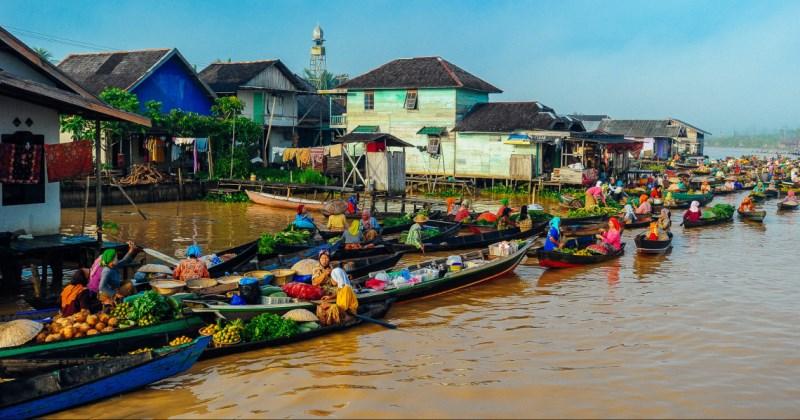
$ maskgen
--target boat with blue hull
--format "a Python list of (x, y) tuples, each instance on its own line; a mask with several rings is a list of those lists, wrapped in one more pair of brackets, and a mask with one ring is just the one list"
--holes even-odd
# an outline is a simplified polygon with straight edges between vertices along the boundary
[(193, 341), (183, 345), (135, 354), (110, 358), (91, 358), (91, 360), (75, 360), (71, 366), (69, 361), (59, 361), (62, 365), (42, 374), (35, 375), (0, 383), (0, 419), (14, 419), (38, 417), (78, 406), (141, 388), (185, 371), (192, 367), (209, 344), (211, 337), (201, 336)]

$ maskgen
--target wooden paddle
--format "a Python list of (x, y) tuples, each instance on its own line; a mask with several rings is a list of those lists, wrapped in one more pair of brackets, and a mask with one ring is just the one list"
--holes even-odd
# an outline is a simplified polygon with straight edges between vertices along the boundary
[(358, 314), (350, 314), (357, 318), (366, 322), (367, 322), (382, 326), (389, 329), (398, 329), (397, 325), (386, 322), (362, 315)]
[(169, 256), (165, 254), (150, 248), (142, 248), (145, 253), (171, 266), (175, 267), (181, 262), (177, 259)]

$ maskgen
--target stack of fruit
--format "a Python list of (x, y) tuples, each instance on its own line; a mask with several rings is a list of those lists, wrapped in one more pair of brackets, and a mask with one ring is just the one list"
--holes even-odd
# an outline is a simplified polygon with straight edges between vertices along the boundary
[(244, 329), (244, 324), (242, 320), (238, 319), (229, 323), (219, 331), (215, 333), (212, 338), (213, 342), (216, 346), (221, 346), (237, 344), (241, 341), (241, 335)]
[(186, 336), (180, 336), (170, 341), (169, 345), (173, 347), (175, 347), (192, 342), (192, 339)]

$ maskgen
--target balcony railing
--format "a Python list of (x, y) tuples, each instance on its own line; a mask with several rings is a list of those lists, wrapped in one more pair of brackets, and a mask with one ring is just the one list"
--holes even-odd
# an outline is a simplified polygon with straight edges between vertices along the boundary
[(342, 128), (346, 127), (347, 123), (346, 113), (342, 115), (331, 115), (330, 118), (330, 126), (333, 127)]

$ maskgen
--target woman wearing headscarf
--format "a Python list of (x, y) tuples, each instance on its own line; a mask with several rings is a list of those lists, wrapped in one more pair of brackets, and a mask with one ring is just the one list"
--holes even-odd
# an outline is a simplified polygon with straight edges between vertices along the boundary
[(552, 251), (556, 249), (561, 248), (561, 236), (560, 225), (561, 219), (558, 217), (553, 217), (550, 221), (547, 235), (544, 246), (544, 251)]
[(203, 255), (201, 249), (198, 245), (194, 244), (188, 247), (185, 254), (186, 258), (182, 260), (174, 270), (173, 275), (174, 279), (185, 282), (188, 280), (203, 278), (209, 278), (210, 275), (206, 265), (200, 258)]
[(446, 200), (446, 207), (447, 205), (446, 214), (449, 215), (455, 215), (459, 207), (455, 206), (456, 198), (454, 197), (448, 197)]
[(509, 201), (508, 198), (504, 198), (500, 200), (501, 205), (496, 214), (494, 215), (498, 218), (500, 218), (505, 210), (506, 209), (507, 209), (509, 205)]
[(531, 230), (533, 226), (532, 219), (529, 214), (527, 205), (523, 205), (520, 210), (517, 222), (517, 226), (521, 232), (526, 232)]
[(362, 211), (362, 216), (360, 220), (360, 228), (363, 233), (365, 241), (371, 241), (377, 238), (381, 234), (382, 229), (377, 219), (371, 216), (371, 212), (367, 209)]
[(626, 204), (623, 209), (624, 213), (623, 216), (623, 220), (626, 224), (635, 222), (637, 220), (637, 216), (632, 205), (633, 204)]
[(585, 193), (585, 208), (590, 209), (598, 205), (598, 201), (602, 201), (605, 206), (606, 204), (606, 200), (603, 193), (602, 184), (599, 180), (595, 186), (587, 189)]
[(313, 219), (306, 209), (303, 204), (298, 205), (296, 215), (294, 220), (292, 223), (294, 227), (300, 229), (304, 229), (315, 230), (316, 226), (313, 221)]
[(704, 180), (701, 185), (700, 192), (703, 194), (707, 194), (711, 192), (712, 190), (710, 185), (708, 181), (706, 180)]
[(345, 244), (345, 249), (357, 249), (361, 248), (361, 244), (363, 241), (363, 235), (361, 230), (360, 221), (353, 221), (348, 229), (343, 232), (343, 236)]
[(347, 226), (347, 222), (346, 217), (343, 212), (342, 213), (339, 208), (335, 213), (329, 215), (326, 226), (329, 231), (336, 232), (343, 232)]
[(643, 194), (640, 196), (639, 203), (640, 203), (635, 212), (636, 214), (643, 215), (650, 215), (652, 212), (652, 207), (649, 198), (647, 194)]
[(649, 226), (648, 234), (646, 235), (646, 239), (650, 241), (655, 241), (659, 240), (660, 236), (659, 235), (658, 222), (651, 222)]
[(127, 281), (123, 283), (120, 270), (131, 263), (135, 254), (135, 246), (132, 242), (128, 242), (129, 250), (122, 260), (118, 260), (116, 249), (107, 249), (101, 255), (101, 266), (102, 268), (99, 286), (98, 299), (105, 305), (113, 305), (116, 299), (130, 295), (134, 290), (131, 282)]
[(330, 262), (330, 253), (327, 249), (323, 249), (318, 254), (319, 267), (315, 268), (312, 274), (312, 285), (322, 287), (324, 295), (335, 295), (336, 285), (331, 276), (333, 269)]
[(795, 191), (791, 190), (789, 190), (786, 197), (781, 201), (784, 203), (797, 203), (798, 201), (795, 194)]
[(686, 221), (695, 222), (700, 221), (702, 214), (700, 210), (700, 203), (697, 201), (692, 201), (688, 210), (684, 214), (683, 218), (684, 222)]
[(424, 252), (424, 246), (422, 234), (423, 224), (428, 221), (428, 217), (422, 214), (417, 214), (414, 219), (414, 223), (409, 230), (406, 236), (405, 245), (411, 245)]
[(73, 274), (70, 284), (63, 288), (60, 296), (61, 300), (60, 305), (60, 312), (63, 317), (67, 317), (83, 310), (87, 310), (91, 311), (94, 307), (95, 296), (88, 288), (88, 270), (78, 269)]
[(752, 198), (750, 196), (746, 196), (740, 204), (738, 208), (739, 213), (740, 212), (751, 212), (756, 211), (755, 205), (753, 202)]
[(349, 279), (345, 271), (341, 268), (334, 268), (331, 273), (331, 277), (336, 286), (335, 293), (335, 301), (331, 302), (333, 295), (325, 295), (317, 308), (317, 316), (322, 326), (336, 325), (348, 319), (352, 315), (357, 314), (358, 306), (358, 300), (352, 287)]
[(764, 185), (762, 181), (758, 181), (757, 185), (754, 187), (753, 192), (756, 193), (764, 193), (765, 189)]
[(669, 210), (665, 208), (662, 208), (658, 219), (658, 227), (662, 230), (667, 232), (670, 231), (672, 223), (671, 220), (671, 214)]
[(471, 216), (469, 208), (470, 202), (466, 199), (462, 201), (462, 202), (454, 218), (454, 222), (461, 222), (466, 220), (470, 218)]
[(601, 233), (596, 237), (601, 240), (601, 245), (605, 247), (608, 252), (615, 252), (620, 250), (621, 246), (621, 225), (617, 218), (611, 217), (608, 222), (608, 229), (601, 230)]

